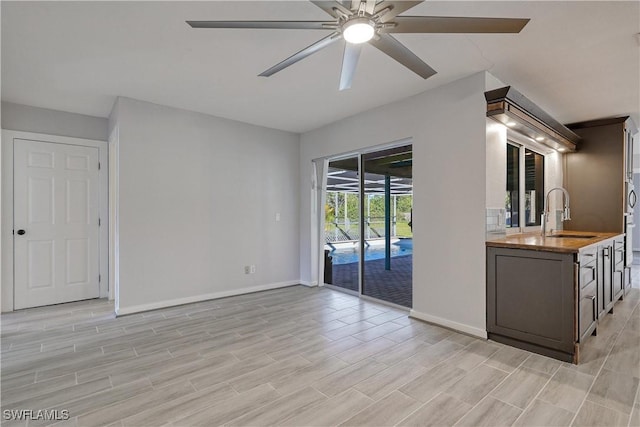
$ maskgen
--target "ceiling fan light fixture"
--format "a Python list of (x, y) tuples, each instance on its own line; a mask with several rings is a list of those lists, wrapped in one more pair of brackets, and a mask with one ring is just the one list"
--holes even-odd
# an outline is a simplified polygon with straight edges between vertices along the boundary
[(354, 44), (358, 44), (366, 42), (372, 39), (375, 33), (375, 25), (371, 20), (362, 17), (360, 18), (355, 18), (348, 21), (342, 26), (342, 33), (345, 40), (350, 43)]

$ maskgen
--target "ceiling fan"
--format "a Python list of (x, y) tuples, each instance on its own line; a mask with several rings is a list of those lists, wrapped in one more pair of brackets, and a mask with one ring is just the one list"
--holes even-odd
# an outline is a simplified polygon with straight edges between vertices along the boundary
[(324, 30), (331, 30), (332, 33), (258, 75), (268, 77), (342, 39), (346, 40), (343, 58), (339, 90), (350, 88), (363, 44), (367, 42), (425, 79), (433, 76), (437, 72), (391, 35), (391, 33), (519, 33), (530, 19), (426, 16), (397, 16), (424, 1), (394, 0), (367, 0), (319, 1), (311, 0), (311, 2), (332, 16), (333, 20), (327, 21), (185, 21), (193, 28), (301, 29)]

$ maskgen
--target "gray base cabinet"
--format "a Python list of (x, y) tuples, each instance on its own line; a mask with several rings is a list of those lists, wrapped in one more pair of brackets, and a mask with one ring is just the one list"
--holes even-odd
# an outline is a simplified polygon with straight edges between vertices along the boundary
[(566, 361), (572, 361), (575, 352), (574, 281), (574, 255), (530, 250), (487, 247), (487, 284), (487, 328), (490, 339), (504, 342), (503, 338), (508, 338), (507, 344), (514, 345), (514, 341), (528, 344), (538, 347), (544, 354)]
[(580, 344), (596, 333), (599, 320), (613, 310), (615, 302), (623, 296), (624, 268), (624, 235), (582, 248), (576, 253), (569, 253), (487, 246), (487, 331), (490, 339), (569, 362), (578, 363)]

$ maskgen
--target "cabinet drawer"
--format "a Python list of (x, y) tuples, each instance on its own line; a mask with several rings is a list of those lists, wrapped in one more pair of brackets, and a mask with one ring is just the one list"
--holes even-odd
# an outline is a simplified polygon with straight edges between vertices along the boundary
[(597, 303), (596, 298), (597, 291), (596, 286), (596, 282), (594, 282), (581, 290), (580, 294), (579, 311), (579, 340), (581, 341), (592, 332), (595, 327), (595, 324), (597, 316)]
[(624, 260), (625, 245), (625, 241), (624, 238), (616, 238), (614, 241), (614, 245), (613, 245), (615, 253), (614, 254), (614, 265)]
[(594, 248), (589, 248), (581, 250), (579, 254), (579, 258), (578, 260), (581, 265), (587, 265), (591, 263), (592, 262), (596, 261), (597, 257), (597, 247), (592, 247)]
[(614, 265), (617, 266), (623, 263), (624, 259), (624, 248), (625, 247), (616, 245), (615, 247), (614, 254)]
[(583, 289), (587, 286), (595, 282), (597, 277), (596, 270), (597, 263), (594, 262), (584, 266), (580, 265), (580, 278), (579, 276), (580, 284), (580, 288)]

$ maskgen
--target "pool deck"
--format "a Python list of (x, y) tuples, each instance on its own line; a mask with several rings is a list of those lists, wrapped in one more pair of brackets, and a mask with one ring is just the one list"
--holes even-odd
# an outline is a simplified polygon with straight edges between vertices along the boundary
[[(379, 259), (366, 261), (364, 267), (363, 295), (372, 297), (410, 308), (412, 307), (412, 255), (391, 257), (391, 270), (385, 270), (385, 259)], [(346, 264), (333, 264), (332, 285), (358, 292), (358, 262)]]

